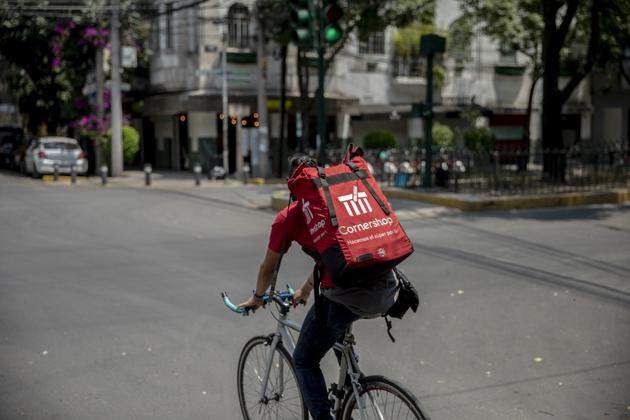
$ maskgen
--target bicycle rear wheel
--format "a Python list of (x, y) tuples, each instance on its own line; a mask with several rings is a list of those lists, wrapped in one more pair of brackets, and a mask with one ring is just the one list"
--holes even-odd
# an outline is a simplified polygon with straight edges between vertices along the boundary
[(251, 339), (246, 343), (239, 358), (237, 380), (239, 401), (244, 419), (308, 420), (308, 413), (297, 380), (291, 355), (280, 343), (276, 348), (274, 352), (265, 395), (260, 394), (271, 350), (270, 339), (267, 337), (259, 336)]
[[(406, 419), (429, 420), (429, 416), (425, 414), (415, 396), (402, 385), (383, 376), (369, 376), (364, 378), (361, 382), (362, 387), (361, 396), (365, 405), (365, 416), (366, 420), (398, 420)], [(361, 418), (355, 395), (350, 389), (342, 408), (342, 419), (345, 420), (357, 419)]]

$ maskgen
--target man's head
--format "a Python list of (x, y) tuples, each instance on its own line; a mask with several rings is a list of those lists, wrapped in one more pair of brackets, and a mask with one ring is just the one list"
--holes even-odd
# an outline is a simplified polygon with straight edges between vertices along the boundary
[(310, 167), (317, 167), (317, 161), (310, 156), (303, 153), (295, 153), (288, 158), (289, 170), (289, 178), (293, 175), (294, 171), (301, 165), (303, 164)]

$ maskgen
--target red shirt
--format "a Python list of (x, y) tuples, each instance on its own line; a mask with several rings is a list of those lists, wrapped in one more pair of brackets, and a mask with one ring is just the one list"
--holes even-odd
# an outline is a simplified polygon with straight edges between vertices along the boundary
[[(315, 247), (306, 225), (303, 213), (300, 209), (297, 202), (293, 202), (287, 207), (278, 213), (272, 225), (269, 240), (268, 248), (277, 253), (283, 253), (287, 251), (293, 242), (297, 242), (310, 256), (319, 255)], [(322, 288), (326, 288), (330, 286), (330, 282), (327, 275), (324, 272), (322, 278)]]
[(286, 252), (294, 241), (307, 250), (317, 253), (316, 252), (312, 239), (307, 229), (303, 215), (298, 206), (298, 202), (293, 202), (278, 213), (272, 225), (270, 235), (268, 248), (277, 253), (282, 253)]

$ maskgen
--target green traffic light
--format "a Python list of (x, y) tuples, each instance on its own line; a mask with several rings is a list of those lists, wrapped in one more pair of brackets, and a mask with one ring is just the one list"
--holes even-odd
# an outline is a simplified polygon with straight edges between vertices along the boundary
[(291, 13), (291, 17), (292, 21), (296, 23), (301, 25), (306, 24), (310, 21), (310, 13), (308, 9), (294, 9)]
[(325, 29), (324, 36), (325, 41), (330, 44), (333, 44), (337, 42), (342, 38), (343, 34), (343, 32), (339, 25), (335, 24), (330, 24), (332, 25), (328, 25)]

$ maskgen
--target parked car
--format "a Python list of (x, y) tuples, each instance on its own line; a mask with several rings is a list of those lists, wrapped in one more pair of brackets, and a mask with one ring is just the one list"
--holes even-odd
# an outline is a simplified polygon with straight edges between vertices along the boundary
[(24, 161), (24, 168), (26, 172), (36, 178), (44, 174), (49, 174), (54, 173), (55, 165), (60, 173), (70, 173), (73, 166), (77, 174), (85, 174), (88, 169), (87, 155), (81, 148), (77, 140), (75, 139), (63, 137), (45, 137), (32, 140), (25, 152)]
[(10, 127), (0, 127), (0, 167), (13, 169), (15, 168), (14, 155), (15, 151), (19, 148), (22, 143), (22, 133), (20, 128)]

